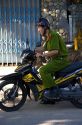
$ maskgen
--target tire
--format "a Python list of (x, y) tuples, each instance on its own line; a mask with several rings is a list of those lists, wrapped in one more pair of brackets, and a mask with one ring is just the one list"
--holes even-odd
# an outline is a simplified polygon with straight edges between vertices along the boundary
[[(24, 104), (26, 100), (27, 95), (26, 90), (26, 89), (22, 83), (21, 85), (21, 83), (17, 85), (16, 82), (15, 80), (15, 82), (13, 81), (14, 82), (8, 81), (4, 81), (0, 84), (0, 107), (3, 111), (10, 112), (15, 111), (21, 108)], [(17, 86), (18, 88), (15, 95), (13, 99), (11, 98), (11, 94), (8, 92), (12, 91), (10, 90), (13, 89), (13, 87), (8, 89), (7, 87), (7, 90), (3, 90), (6, 89), (6, 86), (10, 86), (8, 87), (13, 86)], [(16, 101), (20, 101), (19, 102), (16, 106), (15, 104)], [(6, 103), (10, 102), (9, 103), (7, 107), (5, 104), (7, 104), (4, 102), (8, 102)], [(20, 96), (21, 96), (22, 96), (22, 97), (21, 101), (20, 98), (16, 98)], [(1, 99), (2, 98), (1, 91), (3, 94), (3, 98), (5, 99)], [(13, 104), (12, 108), (10, 105), (11, 105), (11, 103), (13, 103), (12, 106)], [(22, 92), (20, 94), (17, 92)], [(8, 96), (8, 100), (7, 98)]]
[(78, 100), (72, 100), (71, 102), (75, 107), (80, 108), (82, 109), (82, 101), (81, 99), (81, 103), (79, 99)]

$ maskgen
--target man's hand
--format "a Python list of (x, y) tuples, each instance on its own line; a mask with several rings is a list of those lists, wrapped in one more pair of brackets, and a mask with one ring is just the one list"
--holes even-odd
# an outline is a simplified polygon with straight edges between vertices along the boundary
[(41, 57), (43, 55), (40, 53), (36, 53), (36, 57)]
[(35, 50), (36, 53), (41, 53), (45, 50), (44, 49), (41, 45), (41, 47), (37, 47)]
[(42, 66), (42, 62), (41, 58), (42, 54), (40, 53), (36, 53), (36, 64), (37, 68), (40, 68)]

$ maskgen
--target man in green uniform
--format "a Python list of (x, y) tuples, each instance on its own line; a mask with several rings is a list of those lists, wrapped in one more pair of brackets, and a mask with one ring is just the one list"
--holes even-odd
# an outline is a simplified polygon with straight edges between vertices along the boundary
[(38, 32), (40, 33), (43, 38), (45, 38), (45, 42), (43, 46), (39, 47), (36, 48), (36, 52), (37, 52), (36, 56), (41, 56), (49, 58), (49, 62), (45, 65), (40, 68), (40, 74), (43, 81), (44, 86), (47, 91), (48, 94), (46, 95), (50, 96), (48, 97), (52, 99), (54, 95), (54, 88), (55, 84), (53, 78), (52, 79), (52, 74), (62, 69), (68, 65), (69, 63), (67, 59), (68, 53), (66, 46), (63, 39), (59, 34), (55, 32), (50, 30), (50, 28), (48, 20), (44, 18), (40, 18), (38, 24)]

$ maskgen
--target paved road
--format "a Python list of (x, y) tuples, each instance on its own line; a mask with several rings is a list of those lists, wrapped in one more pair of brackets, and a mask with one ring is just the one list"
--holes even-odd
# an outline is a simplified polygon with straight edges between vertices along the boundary
[(26, 104), (18, 111), (9, 113), (10, 112), (6, 112), (0, 111), (0, 125), (82, 125), (82, 110), (80, 109), (75, 108), (71, 103), (67, 102), (62, 102), (58, 103), (55, 105), (42, 105), (37, 102), (32, 101), (32, 102), (27, 100)]

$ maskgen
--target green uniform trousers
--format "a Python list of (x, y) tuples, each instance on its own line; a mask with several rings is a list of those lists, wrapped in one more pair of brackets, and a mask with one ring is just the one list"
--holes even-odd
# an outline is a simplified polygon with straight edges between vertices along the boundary
[(67, 60), (66, 58), (55, 58), (57, 59), (52, 59), (45, 65), (40, 68), (40, 71), (39, 71), (43, 82), (44, 88), (49, 88), (55, 86), (55, 83), (52, 77), (52, 74), (62, 69), (68, 65), (70, 64)]

